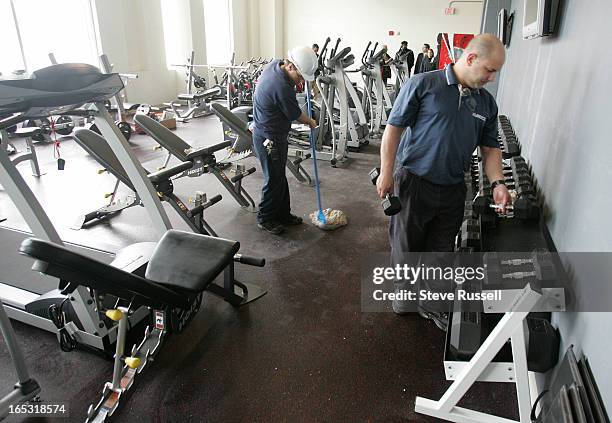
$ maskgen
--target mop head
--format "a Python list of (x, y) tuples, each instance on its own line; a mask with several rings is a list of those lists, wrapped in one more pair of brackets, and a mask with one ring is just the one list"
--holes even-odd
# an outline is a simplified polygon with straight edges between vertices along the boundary
[(313, 224), (323, 230), (333, 230), (343, 226), (347, 225), (348, 219), (345, 213), (339, 210), (333, 210), (328, 208), (322, 211), (325, 217), (325, 222), (319, 220), (319, 211), (317, 210), (309, 215)]

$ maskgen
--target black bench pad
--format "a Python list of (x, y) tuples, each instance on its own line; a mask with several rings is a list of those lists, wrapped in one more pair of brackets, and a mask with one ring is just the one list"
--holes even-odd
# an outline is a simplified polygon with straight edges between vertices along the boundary
[(34, 269), (72, 284), (85, 286), (105, 293), (109, 293), (128, 300), (135, 297), (140, 303), (154, 307), (162, 305), (169, 305), (179, 307), (188, 307), (188, 297), (167, 287), (157, 284), (135, 275), (70, 250), (65, 247), (44, 240), (29, 238), (22, 242), (19, 252), (39, 260), (34, 264)]
[(177, 230), (168, 230), (159, 242), (153, 253), (145, 275), (147, 279), (190, 293), (198, 293), (204, 291), (227, 266), (233, 262), (233, 257), (238, 251), (240, 247), (240, 242)]

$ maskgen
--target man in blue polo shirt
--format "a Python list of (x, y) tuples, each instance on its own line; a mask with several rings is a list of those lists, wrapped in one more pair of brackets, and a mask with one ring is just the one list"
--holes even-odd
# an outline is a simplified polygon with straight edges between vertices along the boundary
[(316, 55), (310, 47), (295, 47), (288, 52), (288, 58), (283, 61), (275, 59), (265, 68), (258, 80), (253, 100), (253, 141), (255, 152), (260, 162), (264, 176), (264, 181), (257, 219), (258, 227), (270, 233), (277, 235), (284, 231), (284, 225), (298, 225), (302, 223), (302, 218), (291, 214), (289, 190), (285, 171), (288, 149), (288, 135), (294, 120), (308, 125), (312, 128), (316, 127), (316, 121), (305, 114), (298, 105), (295, 86), (305, 80), (312, 81), (318, 65)]
[[(482, 34), (472, 40), (457, 63), (442, 70), (415, 75), (402, 87), (388, 119), (381, 145), (381, 172), (377, 182), (377, 191), (381, 198), (393, 191), (400, 199), (402, 209), (400, 213), (392, 217), (389, 228), (392, 264), (402, 264), (404, 252), (448, 252), (454, 250), (454, 240), (463, 219), (465, 195), (464, 172), (468, 167), (474, 149), (480, 146), (486, 175), (492, 183), (494, 201), (504, 209), (511, 199), (503, 181), (502, 158), (497, 139), (497, 106), (492, 94), (481, 88), (493, 80), (505, 61), (504, 47), (498, 39), (490, 34)], [(447, 323), (443, 315), (422, 310), (421, 315), (432, 320), (443, 329)], [(408, 312), (407, 304), (396, 300), (392, 307), (397, 314)], [(402, 148), (399, 158), (401, 165), (393, 175), (394, 164), (400, 141)], [(396, 290), (408, 289), (409, 282), (396, 282)]]

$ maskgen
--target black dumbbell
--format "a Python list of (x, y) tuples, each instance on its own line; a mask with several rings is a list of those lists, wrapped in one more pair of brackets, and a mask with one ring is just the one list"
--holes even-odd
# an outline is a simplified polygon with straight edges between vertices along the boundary
[[(505, 206), (508, 213), (507, 217), (514, 217), (523, 220), (538, 219), (540, 215), (540, 208), (536, 201), (535, 197), (531, 195), (525, 195), (520, 197), (512, 204)], [(500, 208), (498, 205), (489, 203), (488, 207), (496, 210)]]
[(465, 201), (464, 210), (464, 219), (476, 219), (477, 217), (473, 210), (473, 200), (468, 200), (470, 201)]
[[(385, 199), (380, 203), (386, 216), (391, 216), (396, 214), (401, 211), (401, 204), (398, 197), (394, 196), (387, 192)], [(375, 186), (377, 179), (380, 174), (380, 168), (376, 168), (372, 169), (369, 173), (370, 179)]]
[(481, 249), (481, 241), (480, 228), (479, 221), (475, 219), (467, 219), (462, 222), (460, 236), (461, 240), (460, 247), (463, 248), (471, 248), (477, 251)]

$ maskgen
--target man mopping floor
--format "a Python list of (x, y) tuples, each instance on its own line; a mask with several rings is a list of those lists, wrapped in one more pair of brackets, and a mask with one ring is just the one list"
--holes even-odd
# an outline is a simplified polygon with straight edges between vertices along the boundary
[(304, 46), (291, 49), (285, 61), (275, 60), (267, 65), (258, 80), (253, 99), (253, 143), (255, 152), (260, 162), (264, 176), (264, 181), (257, 219), (257, 224), (259, 228), (277, 236), (285, 231), (284, 225), (302, 225), (302, 218), (291, 214), (289, 187), (285, 173), (288, 149), (287, 137), (291, 128), (291, 123), (295, 120), (312, 128), (316, 128), (316, 121), (300, 110), (296, 97), (295, 86), (304, 81), (313, 81), (318, 64), (316, 55), (310, 47)]

